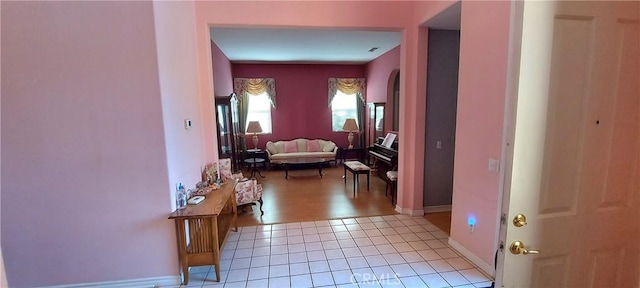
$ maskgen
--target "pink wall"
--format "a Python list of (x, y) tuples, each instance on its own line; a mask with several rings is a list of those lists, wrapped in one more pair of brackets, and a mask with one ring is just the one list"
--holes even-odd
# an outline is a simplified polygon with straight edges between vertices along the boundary
[[(160, 83), (164, 131), (169, 179), (169, 189), (168, 193), (173, 201), (175, 194), (175, 187), (181, 181), (188, 189), (201, 180), (201, 169), (207, 164), (204, 160), (204, 137), (200, 105), (198, 101), (197, 55), (192, 52), (196, 49), (194, 20), (195, 10), (192, 2), (153, 2)], [(189, 130), (184, 128), (184, 119), (191, 119), (194, 127)]]
[[(218, 158), (218, 148), (216, 126), (214, 125), (216, 117), (215, 104), (213, 98), (216, 96), (229, 96), (233, 91), (233, 80), (231, 74), (231, 64), (228, 58), (224, 54), (213, 42), (209, 40), (210, 48), (207, 52), (208, 57), (199, 57), (198, 63), (212, 63), (207, 68), (211, 69), (212, 74), (209, 79), (204, 79), (200, 78), (201, 84), (212, 85), (213, 89), (209, 91), (206, 95), (200, 95), (200, 103), (202, 126), (203, 131), (205, 152), (204, 157), (205, 162), (209, 163)], [(206, 31), (207, 38), (210, 32)]]
[[(385, 103), (383, 131), (390, 131), (393, 124), (393, 117), (390, 117), (394, 110), (394, 104), (391, 97), (389, 97), (389, 93), (393, 91), (393, 81), (389, 82), (390, 77), (393, 71), (400, 69), (400, 60), (401, 52), (400, 45), (370, 62), (366, 65), (367, 77), (367, 103), (377, 102), (381, 102)], [(370, 119), (369, 111), (367, 108), (367, 119)]]
[(233, 91), (233, 86), (232, 65), (230, 61), (227, 57), (219, 48), (213, 41), (211, 41), (212, 61), (214, 91), (214, 96), (229, 96)]
[[(387, 102), (387, 93), (389, 77), (393, 71), (400, 68), (400, 46), (398, 46), (370, 62), (366, 64), (367, 92), (367, 97), (366, 102)], [(387, 103), (388, 106), (393, 103)], [(392, 111), (391, 109), (386, 111)]]
[[(499, 188), (501, 179), (498, 173), (487, 171), (488, 159), (500, 159), (502, 150), (503, 120), (505, 103), (508, 46), (510, 19), (510, 3), (498, 1), (488, 2), (462, 2), (461, 38), (456, 145), (454, 169), (453, 205), (451, 238), (464, 246), (492, 267), (497, 240), (497, 217), (500, 209)], [(477, 222), (474, 232), (470, 233), (466, 219), (471, 215), (475, 215)]]
[(151, 2), (3, 2), (1, 6), (2, 34), (1, 44), (2, 96), (2, 188), (1, 218), (2, 246), (9, 284), (13, 287), (27, 287), (176, 275), (175, 235), (172, 223), (166, 219), (170, 206), (167, 164), (157, 62), (153, 7)]
[[(259, 147), (264, 148), (267, 141), (287, 140), (300, 137), (314, 139), (319, 138), (333, 141), (340, 147), (348, 147), (347, 135), (343, 132), (333, 132), (331, 126), (331, 110), (328, 106), (328, 78), (335, 77), (356, 78), (365, 76), (365, 65), (295, 64), (233, 64), (233, 76), (244, 78), (274, 78), (276, 83), (277, 108), (272, 110), (272, 119), (273, 133), (259, 136)], [(247, 143), (252, 143), (251, 137), (247, 137)]]

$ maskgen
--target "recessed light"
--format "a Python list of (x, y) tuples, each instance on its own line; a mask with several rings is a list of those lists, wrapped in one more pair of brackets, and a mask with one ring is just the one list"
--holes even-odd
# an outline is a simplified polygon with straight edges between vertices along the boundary
[(372, 47), (372, 48), (367, 51), (369, 52), (373, 52), (378, 49), (380, 48), (378, 47)]

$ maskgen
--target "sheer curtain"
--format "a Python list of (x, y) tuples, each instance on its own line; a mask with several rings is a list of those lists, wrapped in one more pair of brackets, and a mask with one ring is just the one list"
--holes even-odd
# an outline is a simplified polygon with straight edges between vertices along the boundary
[(234, 78), (234, 91), (238, 96), (240, 103), (241, 110), (240, 125), (242, 130), (245, 131), (250, 99), (249, 95), (258, 95), (266, 92), (269, 98), (271, 105), (275, 110), (276, 106), (275, 80), (271, 78)]

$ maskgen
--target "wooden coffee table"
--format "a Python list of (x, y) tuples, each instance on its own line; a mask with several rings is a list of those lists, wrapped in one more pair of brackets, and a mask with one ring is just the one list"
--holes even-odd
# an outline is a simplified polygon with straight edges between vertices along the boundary
[(314, 166), (318, 169), (321, 179), (323, 176), (322, 172), (323, 166), (329, 162), (335, 159), (323, 158), (294, 158), (292, 159), (287, 159), (279, 161), (282, 164), (284, 164), (285, 170), (285, 179), (288, 179), (288, 174), (289, 168), (302, 168), (310, 166)]

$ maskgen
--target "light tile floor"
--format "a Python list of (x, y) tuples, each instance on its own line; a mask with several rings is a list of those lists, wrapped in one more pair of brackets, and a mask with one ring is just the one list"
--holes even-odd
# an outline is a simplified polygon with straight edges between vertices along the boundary
[(296, 287), (442, 287), (491, 287), (491, 280), (474, 265), (448, 246), (446, 234), (423, 218), (403, 215), (352, 218), (323, 221), (240, 227), (238, 232), (231, 231), (221, 255), (221, 282), (215, 282), (215, 270), (210, 266), (192, 267), (189, 284), (181, 287), (231, 287), (252, 288), (275, 287), (279, 288)]

